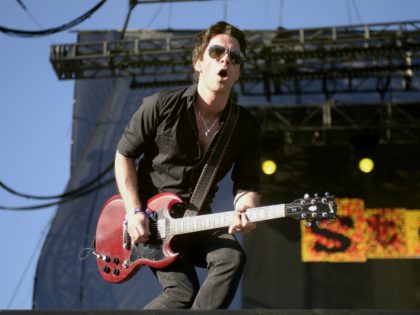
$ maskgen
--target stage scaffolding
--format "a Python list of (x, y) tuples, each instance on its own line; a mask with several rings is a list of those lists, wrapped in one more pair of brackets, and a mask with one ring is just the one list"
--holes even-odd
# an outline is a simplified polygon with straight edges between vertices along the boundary
[[(263, 126), (264, 136), (278, 138), (283, 144), (320, 145), (348, 144), (355, 135), (364, 134), (375, 137), (379, 144), (418, 144), (420, 137), (420, 114), (418, 105), (420, 100), (420, 21), (302, 29), (246, 30), (249, 46), (242, 77), (235, 92), (241, 103), (245, 103), (260, 120)], [(95, 79), (117, 77), (131, 77), (130, 88), (135, 89), (155, 88), (184, 85), (192, 82), (191, 52), (195, 42), (195, 36), (200, 30), (140, 30), (126, 32), (123, 40), (89, 41), (51, 46), (50, 60), (59, 79)]]

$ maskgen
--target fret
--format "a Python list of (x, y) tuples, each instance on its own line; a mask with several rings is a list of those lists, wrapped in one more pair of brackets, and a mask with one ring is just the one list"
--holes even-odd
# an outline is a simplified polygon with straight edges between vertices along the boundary
[(262, 221), (271, 219), (280, 218), (285, 216), (285, 206), (283, 205), (273, 205), (275, 206), (270, 206), (255, 208), (248, 209), (246, 213), (247, 213), (249, 219), (254, 222)]
[[(175, 235), (188, 233), (230, 226), (234, 221), (234, 210), (229, 212), (225, 212), (202, 215), (169, 220), (166, 223), (170, 225), (167, 229), (171, 235)], [(251, 222), (255, 222), (278, 218), (285, 217), (285, 205), (283, 204), (277, 205), (252, 208), (248, 209), (246, 213)]]

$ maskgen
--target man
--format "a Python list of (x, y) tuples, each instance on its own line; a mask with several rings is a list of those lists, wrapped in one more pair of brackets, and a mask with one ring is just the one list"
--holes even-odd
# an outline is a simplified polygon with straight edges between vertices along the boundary
[[(133, 242), (147, 242), (150, 235), (149, 220), (144, 210), (150, 197), (161, 192), (172, 192), (180, 196), (187, 205), (210, 151), (221, 131), (230, 106), (238, 106), (230, 100), (231, 89), (240, 76), (245, 58), (246, 41), (243, 32), (226, 22), (218, 22), (197, 36), (198, 42), (193, 52), (193, 63), (197, 83), (189, 87), (170, 91), (163, 91), (145, 99), (139, 109), (132, 117), (119, 142), (115, 160), (115, 171), (117, 184), (127, 212), (128, 230)], [(239, 118), (232, 137), (218, 171), (215, 182), (212, 186), (200, 213), (209, 213), (211, 202), (217, 190), (217, 183), (232, 169), (235, 216), (234, 222), (227, 231), (223, 229), (205, 231), (175, 237), (172, 245), (180, 254), (176, 261), (167, 267), (153, 270), (163, 288), (163, 293), (147, 305), (145, 309), (185, 308), (202, 309), (228, 308), (234, 296), (245, 264), (245, 254), (233, 234), (238, 231), (249, 232), (255, 228), (255, 223), (250, 222), (246, 215), (246, 208), (258, 206), (260, 148), (259, 129), (257, 122), (244, 108), (239, 107)], [(195, 266), (208, 267), (208, 275), (200, 289)], [(135, 162), (140, 157), (137, 169)]]

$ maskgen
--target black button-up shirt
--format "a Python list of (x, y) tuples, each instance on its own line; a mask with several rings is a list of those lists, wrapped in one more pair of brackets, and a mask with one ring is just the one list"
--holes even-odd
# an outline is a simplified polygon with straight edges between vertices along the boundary
[[(160, 192), (174, 192), (187, 201), (190, 198), (200, 175), (208, 155), (203, 153), (200, 146), (197, 125), (194, 112), (194, 104), (197, 86), (193, 85), (189, 87), (175, 90), (162, 91), (144, 99), (143, 103), (132, 117), (127, 126), (118, 144), (119, 153), (130, 158), (140, 158), (138, 166), (138, 176), (139, 194), (142, 205), (150, 197)], [(212, 200), (217, 190), (217, 184), (229, 171), (233, 167), (231, 175), (234, 193), (238, 190), (259, 191), (260, 139), (260, 128), (256, 119), (244, 107), (240, 107), (240, 113), (239, 120), (224, 158), (219, 168), (215, 182), (209, 194), (208, 201)], [(222, 126), (227, 114), (227, 107), (219, 120)], [(206, 152), (210, 152), (216, 141), (217, 134)]]

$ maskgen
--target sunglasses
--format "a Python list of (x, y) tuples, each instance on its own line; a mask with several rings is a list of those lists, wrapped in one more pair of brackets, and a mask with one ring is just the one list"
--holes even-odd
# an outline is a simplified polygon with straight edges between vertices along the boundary
[(208, 48), (209, 56), (214, 59), (221, 57), (226, 51), (229, 56), (229, 57), (233, 64), (240, 65), (244, 63), (245, 59), (244, 54), (238, 49), (228, 49), (222, 46), (218, 45), (213, 45)]

